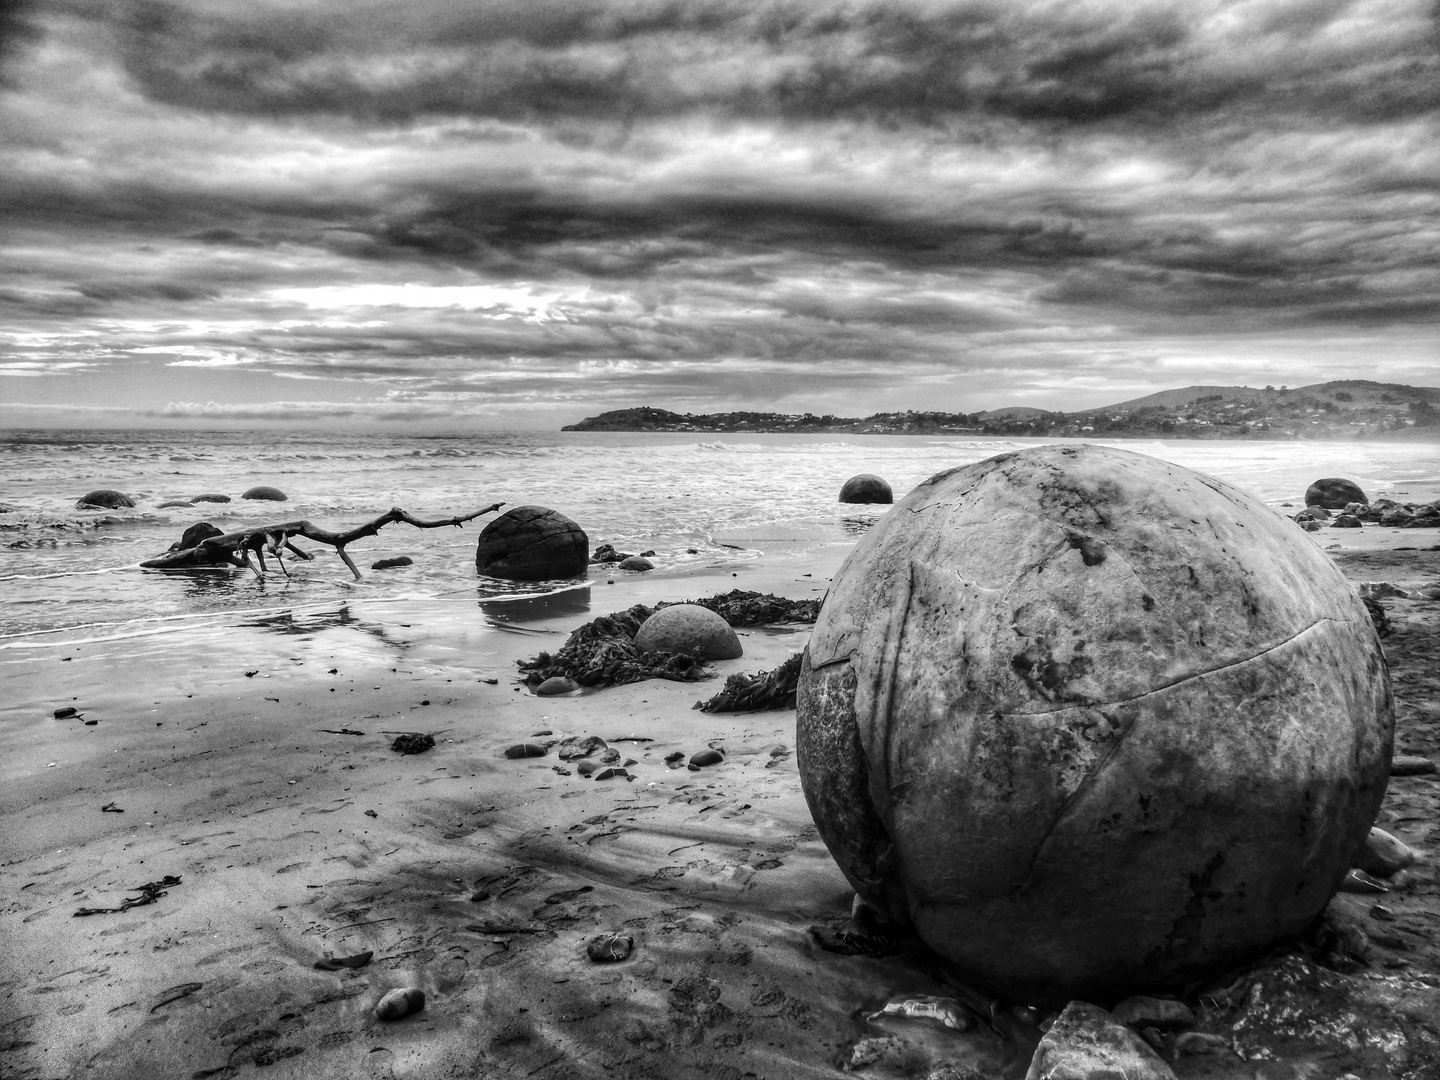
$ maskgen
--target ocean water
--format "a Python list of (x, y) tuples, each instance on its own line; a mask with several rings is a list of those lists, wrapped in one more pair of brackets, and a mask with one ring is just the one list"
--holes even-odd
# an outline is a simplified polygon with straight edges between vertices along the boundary
[[(0, 660), (103, 641), (113, 662), (157, 648), (156, 636), (233, 643), (248, 631), (298, 634), (319, 623), (392, 619), (453, 621), (575, 583), (519, 585), (478, 576), (474, 564), (475, 538), (493, 514), (457, 528), (420, 530), (394, 523), (350, 549), (365, 576), (358, 583), (328, 548), (301, 540), (318, 558), (260, 580), (248, 571), (225, 569), (177, 573), (141, 570), (139, 563), (162, 552), (192, 523), (205, 519), (223, 530), (303, 518), (328, 528), (352, 527), (397, 506), (425, 519), (462, 514), (494, 502), (551, 506), (582, 524), (593, 547), (607, 541), (624, 551), (656, 550), (654, 579), (728, 574), (749, 564), (832, 564), (885, 508), (841, 506), (837, 491), (848, 476), (865, 471), (886, 477), (898, 497), (934, 473), (1039, 441), (930, 437), (646, 434), (534, 432), (460, 435), (12, 431), (0, 435)], [(1373, 498), (1430, 499), (1440, 493), (1440, 444), (1407, 442), (1124, 442), (1110, 444), (1166, 459), (1232, 482), (1270, 504), (1299, 503), (1307, 484), (1321, 476), (1351, 477)], [(76, 511), (76, 499), (95, 488), (117, 488), (136, 500), (134, 510)], [(278, 487), (290, 497), (284, 504), (240, 500), (241, 492), (259, 483)], [(160, 504), (209, 492), (229, 494), (231, 503), (166, 508)], [(400, 570), (370, 571), (371, 561), (404, 553), (416, 563)]]

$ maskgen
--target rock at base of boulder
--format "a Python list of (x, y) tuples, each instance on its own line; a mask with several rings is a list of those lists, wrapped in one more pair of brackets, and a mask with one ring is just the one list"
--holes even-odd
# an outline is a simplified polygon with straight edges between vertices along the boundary
[(1311, 484), (1305, 494), (1306, 507), (1318, 505), (1330, 510), (1344, 510), (1348, 504), (1355, 502), (1369, 504), (1368, 498), (1360, 487), (1352, 481), (1342, 478), (1322, 478)]
[(1175, 1073), (1138, 1035), (1117, 1021), (1105, 1010), (1087, 1003), (1075, 1001), (1067, 1005), (1037, 1046), (1025, 1080), (1094, 1080), (1098, 1078), (1123, 1077), (1127, 1080), (1175, 1080)]
[(735, 632), (723, 618), (707, 608), (692, 604), (677, 604), (668, 606), (651, 615), (640, 627), (635, 638), (636, 647), (643, 652), (671, 652), (692, 655), (696, 653), (710, 660), (733, 660), (743, 655), (743, 649)]
[(884, 479), (873, 474), (858, 474), (848, 479), (841, 488), (839, 502), (857, 504), (891, 504), (894, 500), (892, 489)]
[(131, 508), (135, 506), (134, 501), (128, 496), (121, 492), (111, 489), (98, 489), (87, 494), (77, 501), (76, 509), (98, 508), (111, 509)]
[(548, 580), (583, 576), (589, 563), (587, 534), (574, 521), (552, 509), (540, 506), (528, 505), (511, 509), (486, 525), (477, 542), (476, 563), (477, 571), (485, 575), (511, 580)]
[(400, 556), (377, 560), (371, 565), (371, 569), (376, 570), (383, 570), (412, 565), (414, 560), (408, 556)]
[(288, 501), (288, 496), (278, 489), (270, 486), (260, 485), (251, 488), (242, 493), (241, 498), (245, 500), (273, 501), (280, 502)]

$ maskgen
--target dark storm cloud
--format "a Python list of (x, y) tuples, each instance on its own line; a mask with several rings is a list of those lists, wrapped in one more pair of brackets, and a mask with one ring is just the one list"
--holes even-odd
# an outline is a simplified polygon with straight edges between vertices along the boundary
[(159, 357), (182, 367), (354, 384), (381, 393), (456, 396), (394, 417), (464, 413), (464, 400), (567, 400), (810, 404), (821, 391), (900, 407), (973, 405), (966, 393), (1067, 386), (1118, 400), (1211, 356), (1203, 381), (1299, 382), (1388, 363), (1405, 373), (1422, 362), (1440, 319), (1434, 247), (1440, 226), (1440, 33), (1430, 0), (1262, 0), (1250, 3), (775, 3), (558, 0), (245, 6), (219, 0), (58, 0), (0, 9), (9, 94), (0, 96), (0, 215), (0, 351), (34, 374)]

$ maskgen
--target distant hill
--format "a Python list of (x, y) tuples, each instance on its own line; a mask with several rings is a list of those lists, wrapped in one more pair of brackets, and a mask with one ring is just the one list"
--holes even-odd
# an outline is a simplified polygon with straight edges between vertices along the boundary
[(1411, 386), (1360, 380), (1341, 380), (1283, 389), (1240, 386), (1198, 385), (1163, 391), (1111, 405), (1074, 412), (1069, 415), (1098, 413), (1129, 412), (1149, 408), (1182, 409), (1206, 399), (1228, 402), (1258, 402), (1283, 399), (1287, 395), (1307, 395), (1336, 403), (1343, 407), (1380, 407), (1386, 405), (1407, 405), (1413, 401), (1432, 403), (1440, 402), (1440, 388)]

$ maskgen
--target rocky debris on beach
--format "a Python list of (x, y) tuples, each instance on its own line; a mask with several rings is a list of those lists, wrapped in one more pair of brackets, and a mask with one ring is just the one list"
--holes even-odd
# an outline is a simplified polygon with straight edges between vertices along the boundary
[(658, 609), (640, 625), (635, 638), (636, 647), (642, 652), (665, 652), (698, 655), (707, 660), (728, 660), (740, 657), (744, 651), (735, 632), (721, 616), (705, 607), (691, 604), (675, 604)]
[(839, 493), (838, 502), (852, 504), (891, 504), (894, 500), (892, 489), (887, 481), (875, 474), (858, 474), (846, 480)]
[[(1201, 978), (1262, 953), (1313, 923), (1374, 820), (1385, 791), (1394, 713), (1384, 655), (1362, 601), (1331, 560), (1250, 495), (1176, 465), (1102, 446), (1059, 446), (1021, 450), (938, 475), (909, 494), (862, 539), (837, 575), (804, 654), (798, 692), (797, 750), (804, 793), (817, 825), (852, 887), (895, 922), (912, 915), (924, 944), (980, 980), (1021, 1000), (1049, 995), (1089, 996)], [(1197, 889), (1225, 897), (1240, 885), (1265, 902), (1206, 904), (1204, 920), (1189, 916)], [(1316, 799), (1316, 752), (1341, 796)], [(1000, 771), (972, 769), (975, 760), (1015, 762)], [(1296, 850), (1293, 822), (1315, 840)], [(1265, 701), (1236, 715), (1233, 701)], [(1184, 926), (1185, 949), (1175, 948), (1176, 925)]]
[(408, 755), (423, 753), (435, 746), (435, 738), (432, 734), (417, 732), (405, 732), (397, 734), (390, 744), (393, 752)]
[(1352, 503), (1368, 504), (1368, 498), (1360, 487), (1352, 481), (1342, 478), (1322, 478), (1312, 483), (1305, 492), (1304, 501), (1307, 507), (1319, 506), (1329, 510), (1343, 510)]
[(794, 707), (801, 664), (801, 655), (797, 653), (777, 668), (751, 675), (737, 673), (728, 676), (721, 691), (703, 702), (696, 702), (693, 708), (706, 712), (750, 712)]
[(588, 537), (579, 525), (559, 512), (542, 506), (525, 505), (511, 509), (488, 523), (482, 531), (477, 542), (476, 565), (478, 571), (489, 576), (513, 580), (549, 580), (584, 576), (588, 562)]
[(618, 551), (609, 542), (598, 546), (589, 561), (594, 564), (601, 564), (618, 563), (635, 556), (629, 553)]
[(386, 993), (376, 1005), (373, 1011), (377, 1019), (384, 1021), (395, 1021), (424, 1009), (426, 1000), (424, 992), (419, 987), (404, 987), (394, 989)]
[(288, 496), (276, 487), (265, 485), (258, 485), (248, 489), (240, 496), (242, 500), (282, 502), (288, 501)]
[(135, 502), (127, 495), (114, 489), (97, 489), (81, 497), (75, 504), (75, 509), (117, 509), (134, 508)]
[[(795, 600), (744, 590), (732, 590), (725, 593), (682, 603), (697, 605), (713, 611), (733, 628), (790, 623), (813, 624), (816, 620), (822, 601), (818, 599)], [(670, 605), (663, 603), (657, 605), (657, 609)]]
[(371, 569), (376, 570), (384, 570), (413, 565), (414, 560), (408, 556), (397, 556), (395, 557), (383, 558), (371, 564)]
[(633, 948), (634, 941), (632, 935), (616, 932), (598, 935), (587, 944), (587, 955), (593, 962), (618, 962), (628, 958)]
[(1355, 528), (1367, 525), (1376, 525), (1388, 528), (1440, 528), (1440, 500), (1429, 503), (1401, 503), (1381, 497), (1373, 502), (1355, 501), (1332, 508), (1338, 512), (1333, 516), (1322, 504), (1311, 505), (1293, 516), (1293, 520), (1310, 531), (1327, 524), (1332, 528)]
[(1040, 1041), (1032, 1058), (1025, 1080), (1080, 1080), (1084, 1078), (1123, 1077), (1127, 1080), (1175, 1080), (1174, 1072), (1143, 1039), (1101, 1007), (1074, 1000), (1058, 1016)]

